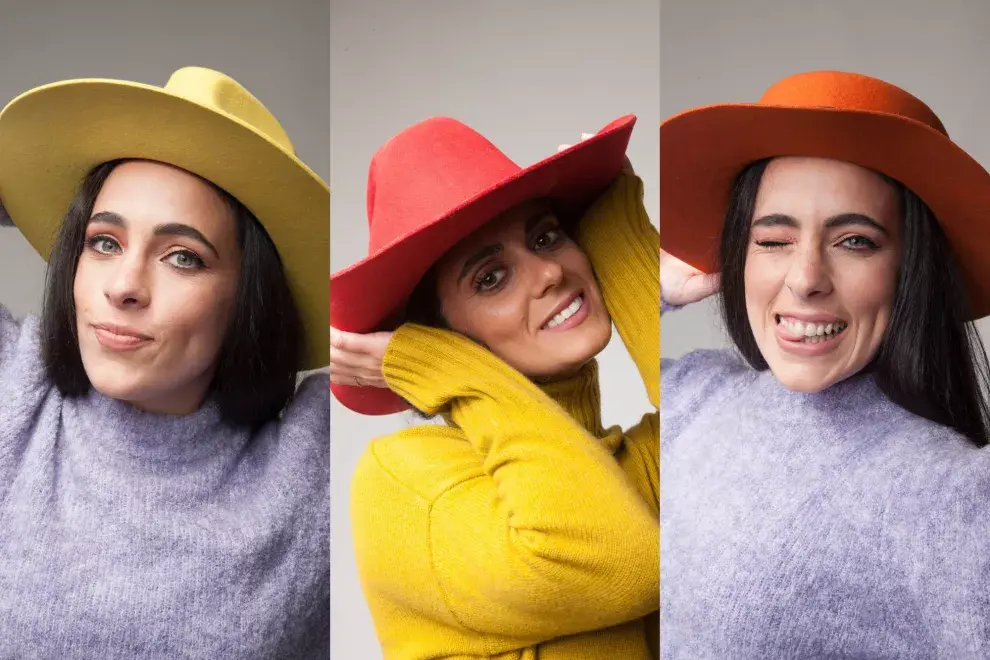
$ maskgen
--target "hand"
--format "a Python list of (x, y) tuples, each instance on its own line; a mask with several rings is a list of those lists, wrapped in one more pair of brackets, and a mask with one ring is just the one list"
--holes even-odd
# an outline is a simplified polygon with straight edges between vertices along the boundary
[(381, 332), (362, 334), (345, 332), (330, 327), (330, 371), (332, 383), (354, 386), (388, 388), (382, 370), (382, 362), (393, 332)]
[[(634, 169), (627, 155), (625, 155), (624, 158), (622, 170), (631, 174), (635, 174)], [(581, 142), (590, 138), (595, 134), (588, 133), (581, 133)], [(558, 152), (562, 151), (569, 148), (574, 145), (566, 144), (558, 145)]]
[(707, 274), (668, 254), (660, 249), (660, 277), (661, 297), (669, 304), (679, 306), (697, 302), (712, 295), (720, 289), (720, 277), (719, 273)]

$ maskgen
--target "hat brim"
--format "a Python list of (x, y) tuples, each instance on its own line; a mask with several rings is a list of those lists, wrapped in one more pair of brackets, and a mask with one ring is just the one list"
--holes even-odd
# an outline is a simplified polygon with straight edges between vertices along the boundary
[(961, 266), (975, 319), (990, 314), (990, 260), (986, 259), (990, 243), (990, 173), (944, 134), (920, 122), (884, 113), (817, 108), (801, 108), (738, 104), (723, 104), (690, 110), (665, 120), (660, 129), (660, 228), (662, 249), (704, 272), (715, 272), (721, 231), (735, 179), (748, 164), (767, 158), (789, 156), (819, 157), (849, 162), (895, 178), (919, 196), (935, 213)]
[[(390, 328), (384, 327), (399, 312), (424, 275), (446, 252), (483, 225), (515, 206), (534, 199), (547, 198), (554, 200), (570, 211), (579, 212), (601, 194), (620, 172), (636, 118), (630, 115), (612, 122), (595, 135), (494, 184), (484, 191), (413, 232), (396, 240), (362, 260), (334, 274), (331, 278), (331, 325), (341, 330), (362, 333)], [(334, 384), (331, 388), (336, 398), (346, 407), (361, 414), (378, 415), (392, 414), (408, 409), (408, 404), (388, 389)]]
[(330, 192), (326, 184), (299, 159), (241, 120), (149, 85), (115, 80), (88, 79), (67, 81), (39, 87), (12, 100), (0, 115), (0, 197), (17, 228), (46, 261), (59, 227), (83, 179), (92, 168), (107, 161), (125, 158), (157, 161), (179, 167), (214, 183), (238, 199), (257, 217), (278, 250), (305, 331), (302, 370), (324, 368), (329, 362), (329, 340), (326, 323), (329, 315), (328, 286)]

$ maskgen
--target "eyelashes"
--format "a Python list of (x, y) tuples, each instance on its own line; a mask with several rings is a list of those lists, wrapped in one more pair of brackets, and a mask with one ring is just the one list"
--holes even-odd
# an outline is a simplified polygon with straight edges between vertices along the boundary
[[(844, 238), (838, 245), (851, 252), (872, 252), (880, 249), (880, 247), (874, 240), (862, 235), (857, 235)], [(762, 249), (769, 250), (775, 250), (785, 247), (791, 243), (786, 241), (768, 240), (758, 240), (753, 242)]]
[[(473, 282), (473, 289), (479, 293), (488, 293), (496, 291), (502, 287), (508, 276), (508, 267), (498, 262), (482, 265), (478, 271)], [(553, 226), (536, 234), (530, 245), (530, 249), (536, 252), (549, 252), (555, 250), (568, 239), (560, 226)]]
[[(185, 249), (176, 249), (167, 254), (162, 260), (177, 270), (190, 272), (205, 269), (205, 263), (201, 257), (191, 250)], [(101, 234), (94, 236), (86, 241), (86, 248), (95, 253), (102, 256), (112, 256), (122, 252), (119, 242), (113, 237)]]

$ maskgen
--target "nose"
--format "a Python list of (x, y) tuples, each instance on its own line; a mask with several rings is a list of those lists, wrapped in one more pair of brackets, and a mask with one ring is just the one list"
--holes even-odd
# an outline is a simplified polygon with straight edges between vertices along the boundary
[(114, 306), (121, 309), (146, 307), (150, 301), (150, 290), (148, 282), (149, 275), (145, 264), (137, 253), (114, 260), (104, 285), (104, 294), (107, 300)]
[(798, 299), (806, 299), (826, 295), (832, 291), (832, 283), (828, 265), (817, 245), (806, 247), (795, 252), (786, 277), (785, 284)]
[(536, 297), (541, 297), (560, 285), (564, 279), (564, 270), (560, 263), (550, 255), (536, 254), (530, 254), (529, 270), (531, 271), (534, 285), (534, 293)]

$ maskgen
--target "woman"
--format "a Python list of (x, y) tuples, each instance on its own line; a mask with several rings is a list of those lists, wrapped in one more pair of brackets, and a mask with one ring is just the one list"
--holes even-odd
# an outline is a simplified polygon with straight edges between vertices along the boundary
[[(523, 171), (481, 136), (457, 121), (440, 118), (417, 124), (389, 141), (373, 158), (369, 186), (372, 256), (332, 277), (331, 383), (337, 398), (359, 413), (384, 414), (412, 405), (426, 415), (443, 414), (447, 424), (416, 427), (373, 441), (359, 464), (352, 485), (352, 521), (360, 576), (386, 658), (647, 658), (656, 646), (659, 601), (657, 411), (629, 430), (602, 427), (595, 357), (610, 340), (612, 320), (635, 361), (655, 407), (659, 377), (657, 235), (642, 206), (640, 180), (621, 170), (633, 120), (621, 119), (586, 141)], [(568, 221), (614, 181), (612, 187), (580, 220), (577, 243), (568, 235)], [(405, 321), (394, 333), (381, 330), (396, 318)]]
[(42, 317), (17, 321), (0, 307), (0, 598), (0, 656), (59, 658), (328, 658), (329, 649), (329, 407), (327, 378), (313, 375), (296, 391), (297, 372), (325, 364), (327, 295), (320, 292), (328, 245), (328, 188), (294, 156), (291, 144), (274, 117), (237, 82), (205, 68), (177, 70), (164, 89), (120, 81), (70, 81), (35, 89), (16, 99), (0, 114), (0, 196), (14, 224), (49, 262)]
[(990, 652), (990, 556), (988, 552), (990, 456), (987, 449), (986, 356), (970, 322), (990, 311), (986, 254), (990, 175), (950, 140), (937, 117), (921, 101), (889, 83), (853, 74), (817, 71), (781, 80), (756, 105), (724, 105), (692, 110), (666, 121), (661, 130), (662, 218), (661, 292), (675, 306), (700, 301), (706, 293), (690, 289), (702, 272), (721, 272), (723, 317), (737, 351), (699, 351), (662, 366), (663, 555), (662, 622), (664, 658), (986, 658)]

